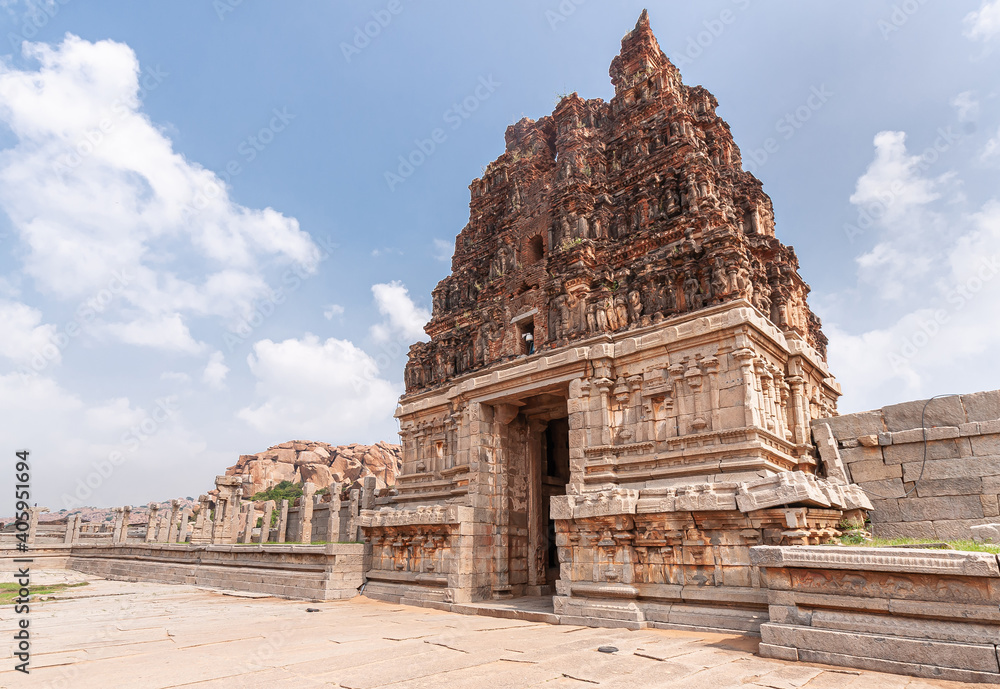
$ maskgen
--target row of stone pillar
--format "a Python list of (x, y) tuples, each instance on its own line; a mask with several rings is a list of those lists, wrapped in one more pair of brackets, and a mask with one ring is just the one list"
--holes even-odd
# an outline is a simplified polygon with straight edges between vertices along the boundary
[[(193, 524), (191, 520), (193, 512), (189, 507), (181, 508), (179, 500), (172, 500), (168, 508), (155, 503), (148, 504), (149, 516), (143, 541), (147, 543), (209, 544), (214, 543), (285, 543), (289, 530), (289, 500), (282, 500), (280, 506), (272, 500), (260, 504), (242, 500), (242, 479), (238, 477), (218, 477), (216, 483), (219, 490), (213, 519), (211, 513), (211, 498), (205, 494), (199, 497), (200, 506)], [(361, 509), (374, 509), (376, 478), (371, 476), (363, 478), (362, 489), (350, 490), (345, 540), (360, 541), (362, 536), (358, 520)], [(321, 496), (317, 496), (315, 485), (308, 481), (304, 486), (298, 516), (297, 543), (311, 543), (315, 529), (314, 511), (321, 503)], [(342, 502), (340, 484), (334, 483), (329, 487), (330, 499), (325, 526), (326, 540), (331, 543), (340, 540)], [(112, 544), (127, 543), (132, 506), (115, 507), (112, 528)], [(65, 544), (80, 544), (83, 521), (81, 515), (75, 514), (68, 518), (64, 539)], [(39, 515), (46, 508), (30, 508), (29, 515), (28, 544), (35, 542)], [(275, 509), (280, 509), (276, 529), (270, 527)], [(253, 536), (258, 516), (262, 519), (259, 536)]]

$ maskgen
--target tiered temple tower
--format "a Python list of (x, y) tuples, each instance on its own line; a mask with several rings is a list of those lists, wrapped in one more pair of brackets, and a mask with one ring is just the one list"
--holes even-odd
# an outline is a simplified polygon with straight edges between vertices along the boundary
[(412, 346), (399, 411), (404, 467), (394, 492), (360, 518), (373, 551), (367, 594), (395, 600), (455, 602), (554, 592), (556, 610), (570, 617), (613, 619), (624, 624), (702, 625), (754, 630), (766, 601), (748, 559), (750, 545), (822, 542), (834, 536), (839, 521), (871, 506), (838, 466), (821, 466), (809, 432), (810, 419), (833, 415), (839, 389), (827, 369), (820, 320), (809, 310), (795, 252), (775, 238), (773, 209), (758, 180), (745, 170), (727, 124), (715, 114), (716, 99), (702, 87), (689, 87), (658, 46), (645, 10), (609, 69), (616, 96), (609, 102), (565, 96), (550, 117), (521, 120), (506, 131), (506, 150), (471, 186), (470, 221), (457, 237), (451, 274), (434, 289), (428, 342)]

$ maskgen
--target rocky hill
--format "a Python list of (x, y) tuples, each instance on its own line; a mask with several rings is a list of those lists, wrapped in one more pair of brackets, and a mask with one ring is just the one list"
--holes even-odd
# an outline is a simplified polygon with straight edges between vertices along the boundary
[(311, 482), (319, 489), (325, 488), (335, 481), (346, 487), (359, 487), (363, 478), (372, 475), (376, 477), (378, 489), (394, 485), (396, 477), (402, 468), (401, 447), (385, 442), (369, 445), (351, 444), (337, 447), (321, 442), (296, 440), (275, 445), (260, 453), (249, 455), (241, 455), (237, 463), (225, 471), (227, 476), (249, 476), (253, 485), (248, 487), (251, 494), (269, 489), (284, 480), (295, 482)]

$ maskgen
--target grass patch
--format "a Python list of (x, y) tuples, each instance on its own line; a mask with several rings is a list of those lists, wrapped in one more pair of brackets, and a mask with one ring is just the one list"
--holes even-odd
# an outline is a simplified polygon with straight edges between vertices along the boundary
[(949, 548), (934, 548), (941, 550), (949, 550), (972, 552), (984, 552), (994, 554), (1000, 554), (1000, 545), (994, 544), (978, 543), (972, 540), (954, 540), (946, 541), (935, 539), (898, 538), (889, 538), (871, 537), (865, 532), (855, 529), (849, 529), (837, 540), (846, 545), (865, 547), (894, 547), (915, 546), (943, 543)]
[[(42, 595), (47, 595), (60, 592), (66, 589), (79, 587), (88, 585), (88, 581), (71, 584), (59, 584), (36, 586), (29, 586), (32, 598)], [(20, 584), (13, 582), (0, 583), (0, 605), (11, 604), (18, 596), (18, 592), (21, 588)]]

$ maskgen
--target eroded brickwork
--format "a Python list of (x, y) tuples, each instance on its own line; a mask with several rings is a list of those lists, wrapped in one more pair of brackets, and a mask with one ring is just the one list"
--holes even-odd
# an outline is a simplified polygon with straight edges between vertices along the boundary
[(748, 300), (782, 329), (798, 333), (822, 355), (827, 344), (818, 319), (805, 304), (809, 289), (798, 274), (795, 252), (775, 238), (773, 208), (758, 179), (744, 169), (728, 126), (716, 113), (717, 99), (703, 87), (683, 85), (679, 72), (660, 49), (644, 12), (609, 69), (616, 95), (610, 102), (571, 95), (563, 98), (551, 115), (535, 121), (526, 118), (507, 128), (505, 153), (488, 166), (483, 177), (471, 183), (470, 221), (457, 237), (451, 272), (433, 291), (433, 316), (426, 329), (432, 341), (412, 346), (406, 372), (407, 392), (425, 389), (525, 352), (523, 334), (530, 328), (536, 349), (551, 349), (598, 333), (620, 331), (656, 323), (672, 316), (740, 298)]

